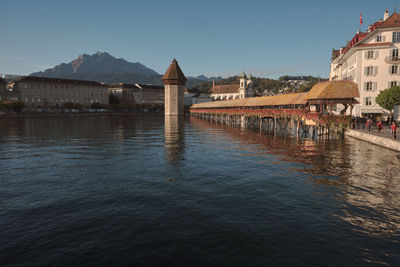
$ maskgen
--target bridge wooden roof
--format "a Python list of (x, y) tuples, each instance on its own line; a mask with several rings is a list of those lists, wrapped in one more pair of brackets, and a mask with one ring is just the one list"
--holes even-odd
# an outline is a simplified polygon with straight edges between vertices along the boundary
[(300, 105), (305, 105), (311, 100), (334, 100), (353, 99), (359, 96), (358, 88), (357, 84), (351, 81), (334, 81), (332, 82), (323, 82), (316, 85), (308, 92), (302, 93), (295, 93), (273, 96), (256, 97), (222, 101), (218, 101), (201, 103), (192, 105), (191, 108), (220, 108), (243, 107), (273, 106)]
[(325, 100), (327, 99), (331, 100), (336, 99), (345, 99), (359, 97), (359, 93), (357, 84), (352, 81), (328, 81), (326, 82), (322, 82), (315, 85), (308, 93), (306, 97), (307, 100)]
[(241, 107), (247, 107), (266, 106), (270, 106), (293, 105), (306, 105), (307, 101), (305, 97), (307, 93), (293, 93), (291, 94), (272, 96), (255, 97), (249, 98), (231, 100), (221, 101), (208, 102), (196, 104), (192, 105), (191, 108), (218, 108)]

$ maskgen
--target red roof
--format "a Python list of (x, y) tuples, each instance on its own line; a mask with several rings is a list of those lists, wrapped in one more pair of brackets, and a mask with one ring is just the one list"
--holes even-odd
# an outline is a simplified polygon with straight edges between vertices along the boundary
[(393, 13), (389, 18), (382, 22), (381, 21), (379, 25), (377, 25), (377, 28), (387, 28), (396, 27), (400, 27), (400, 14), (396, 13)]
[(374, 23), (370, 29), (370, 33), (365, 33), (361, 32), (356, 34), (343, 50), (342, 54), (346, 54), (352, 47), (356, 45), (360, 47), (379, 46), (386, 46), (392, 44), (387, 42), (386, 43), (374, 44), (367, 44), (357, 45), (360, 41), (370, 34), (376, 29), (379, 28), (383, 28), (400, 27), (400, 14), (396, 13), (393, 13), (389, 18), (384, 21), (379, 21)]
[(211, 90), (211, 94), (224, 94), (239, 93), (240, 84), (233, 84), (231, 85), (217, 85), (212, 87)]

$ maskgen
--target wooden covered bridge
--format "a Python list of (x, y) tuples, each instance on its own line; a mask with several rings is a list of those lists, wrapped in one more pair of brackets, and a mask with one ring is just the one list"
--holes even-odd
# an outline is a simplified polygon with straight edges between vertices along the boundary
[(257, 127), (264, 129), (284, 132), (295, 129), (297, 133), (308, 134), (312, 129), (312, 134), (318, 133), (320, 136), (325, 133), (329, 133), (329, 129), (334, 126), (342, 128), (348, 126), (352, 118), (345, 113), (352, 114), (353, 105), (360, 103), (355, 99), (359, 97), (359, 93), (357, 84), (351, 81), (333, 81), (319, 83), (312, 88), (309, 92), (288, 94), (273, 96), (256, 97), (232, 100), (208, 102), (192, 105), (190, 109), (191, 115), (197, 117), (221, 123), (244, 126)]

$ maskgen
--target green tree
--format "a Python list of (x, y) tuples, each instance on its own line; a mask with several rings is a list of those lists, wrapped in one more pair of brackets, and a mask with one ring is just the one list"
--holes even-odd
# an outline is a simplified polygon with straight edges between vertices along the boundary
[(376, 98), (376, 103), (382, 107), (383, 108), (391, 112), (392, 114), (395, 105), (400, 105), (400, 88), (399, 86), (395, 86), (384, 90), (380, 92)]

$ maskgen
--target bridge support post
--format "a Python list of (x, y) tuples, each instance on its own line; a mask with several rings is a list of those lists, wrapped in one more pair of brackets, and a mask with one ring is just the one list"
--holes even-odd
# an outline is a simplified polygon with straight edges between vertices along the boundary
[(300, 117), (297, 121), (297, 133), (300, 133), (300, 124), (301, 122)]

